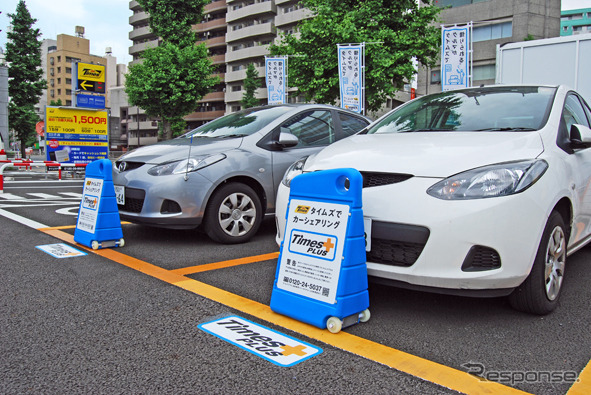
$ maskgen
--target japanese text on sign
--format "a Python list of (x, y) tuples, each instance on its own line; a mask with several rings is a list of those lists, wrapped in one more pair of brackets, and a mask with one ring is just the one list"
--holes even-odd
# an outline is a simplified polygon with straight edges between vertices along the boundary
[(268, 104), (281, 104), (285, 103), (286, 89), (287, 63), (287, 58), (283, 57), (278, 58), (265, 58), (265, 67), (268, 100)]
[(47, 160), (58, 160), (58, 157), (68, 158), (67, 162), (76, 163), (89, 163), (95, 160), (108, 157), (108, 126), (109, 118), (108, 111), (97, 111), (69, 108), (46, 107), (46, 122)]
[(349, 216), (349, 205), (292, 199), (290, 203), (286, 230), (277, 283), (278, 288), (328, 303), (335, 303), (343, 249)]
[(363, 45), (358, 45), (350, 46), (338, 45), (340, 91), (341, 107), (360, 113), (363, 111), (363, 92), (362, 63)]
[(470, 42), (470, 25), (461, 27), (455, 26), (451, 28), (442, 28), (442, 39), (441, 78), (442, 90), (456, 89), (462, 87), (468, 87), (470, 74), (469, 72), (470, 52), (469, 46)]

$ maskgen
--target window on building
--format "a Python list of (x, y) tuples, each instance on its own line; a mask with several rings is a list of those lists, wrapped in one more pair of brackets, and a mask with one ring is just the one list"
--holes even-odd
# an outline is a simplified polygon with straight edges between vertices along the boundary
[(239, 86), (232, 86), (232, 92), (234, 92), (241, 91), (242, 89), (241, 85), (237, 85)]
[(72, 79), (70, 78), (66, 78), (65, 80), (66, 84), (72, 84)]
[(505, 23), (491, 24), (492, 25), (478, 26), (473, 28), (473, 42), (477, 42), (490, 40), (504, 38), (512, 37), (512, 22), (503, 22)]
[(240, 111), (241, 110), (241, 106), (237, 105), (239, 106), (232, 106), (231, 109), (232, 112)]
[(473, 66), (472, 74), (473, 74), (472, 80), (474, 81), (481, 80), (490, 80), (495, 79), (496, 74), (495, 76), (496, 69), (494, 64), (490, 64), (492, 65), (487, 65)]
[(72, 74), (72, 68), (70, 67), (66, 67), (65, 72), (68, 74)]
[(50, 57), (50, 63), (49, 61), (50, 65), (54, 65), (54, 58), (52, 57)]
[(440, 70), (431, 70), (430, 77), (430, 83), (433, 84), (440, 84), (441, 82), (441, 74)]

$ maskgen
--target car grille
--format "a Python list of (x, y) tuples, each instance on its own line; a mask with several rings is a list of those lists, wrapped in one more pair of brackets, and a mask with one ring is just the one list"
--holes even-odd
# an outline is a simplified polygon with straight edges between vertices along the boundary
[[(121, 161), (117, 161), (115, 167), (121, 172), (133, 170), (138, 168), (144, 165), (144, 163), (142, 162), (135, 162)], [(120, 170), (122, 169), (121, 165), (124, 163), (125, 165), (123, 169), (124, 170)]]
[(377, 263), (396, 266), (411, 266), (416, 262), (424, 248), (428, 239), (430, 233), (428, 229), (420, 226), (372, 221), (371, 240), (371, 251), (367, 252), (367, 261)]
[(145, 197), (145, 191), (140, 189), (125, 187), (125, 203), (123, 206), (119, 206), (119, 210), (123, 211), (135, 213), (140, 213), (142, 210)]
[(401, 182), (413, 177), (412, 175), (406, 174), (389, 173), (371, 172), (361, 172), (363, 179), (363, 188), (380, 186), (392, 184)]

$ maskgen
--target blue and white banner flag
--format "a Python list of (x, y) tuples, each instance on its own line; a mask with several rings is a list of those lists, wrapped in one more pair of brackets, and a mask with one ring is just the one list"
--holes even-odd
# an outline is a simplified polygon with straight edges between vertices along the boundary
[(277, 104), (283, 104), (287, 102), (287, 57), (265, 57), (265, 70), (267, 90), (268, 100), (268, 105)]
[(467, 25), (448, 27), (442, 27), (442, 45), (441, 68), (441, 79), (442, 91), (444, 91), (471, 86), (471, 23)]
[(364, 43), (361, 44), (338, 44), (338, 54), (339, 60), (338, 64), (339, 70), (340, 94), (341, 107), (355, 112), (364, 113), (364, 95), (365, 91), (364, 70)]

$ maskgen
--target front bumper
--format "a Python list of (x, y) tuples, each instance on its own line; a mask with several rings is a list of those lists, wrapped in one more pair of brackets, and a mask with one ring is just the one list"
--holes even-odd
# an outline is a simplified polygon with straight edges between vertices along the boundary
[[(544, 202), (543, 184), (539, 182), (520, 194), (498, 198), (457, 201), (444, 201), (427, 195), (425, 191), (438, 180), (415, 177), (400, 183), (363, 189), (363, 217), (371, 219), (373, 226), (391, 226), (399, 230), (408, 228), (410, 232), (400, 231), (401, 237), (393, 236), (395, 248), (404, 249), (407, 242), (414, 243), (424, 237), (424, 242), (401, 261), (398, 257), (399, 250), (394, 251), (392, 262), (384, 263), (383, 254), (380, 262), (372, 261), (372, 256), (376, 256), (374, 248), (380, 248), (384, 237), (377, 232), (371, 236), (372, 251), (367, 253), (368, 275), (420, 287), (427, 287), (452, 290), (486, 290), (497, 289), (503, 293), (520, 285), (529, 274), (547, 218), (550, 202)], [(498, 254), (499, 265), (475, 269), (465, 262), (473, 252), (475, 247)], [(278, 227), (277, 242), (281, 245), (290, 189), (281, 184), (279, 189), (276, 208)]]
[(136, 169), (121, 173), (113, 172), (113, 184), (125, 187), (125, 206), (118, 206), (121, 219), (135, 223), (159, 227), (178, 229), (184, 229), (195, 228), (201, 224), (206, 202), (212, 188), (212, 183), (197, 172), (189, 173), (188, 179), (184, 180), (184, 174), (180, 174), (164, 176), (152, 176), (146, 173), (151, 166), (145, 165)]

